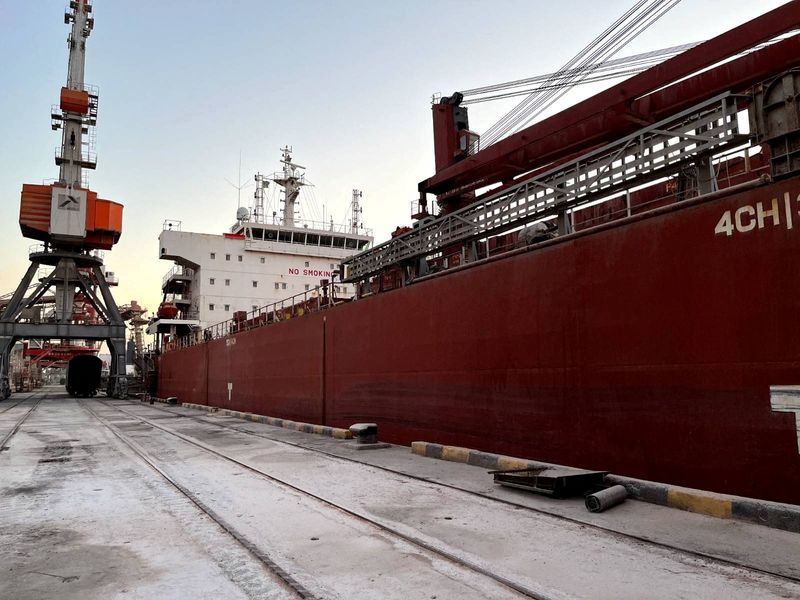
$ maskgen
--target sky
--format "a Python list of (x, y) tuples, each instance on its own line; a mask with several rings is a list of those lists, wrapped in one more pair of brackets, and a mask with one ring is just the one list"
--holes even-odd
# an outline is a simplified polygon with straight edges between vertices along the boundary
[[(343, 223), (353, 188), (363, 190), (363, 220), (381, 243), (397, 225), (408, 224), (417, 184), (434, 173), (430, 109), (431, 96), (555, 71), (634, 3), (630, 0), (544, 2), (540, 0), (406, 0), (394, 2), (352, 0), (280, 2), (264, 0), (94, 0), (95, 29), (87, 43), (86, 82), (100, 86), (96, 172), (89, 172), (89, 186), (102, 197), (125, 204), (122, 239), (106, 257), (106, 265), (121, 279), (114, 296), (120, 305), (135, 299), (154, 312), (160, 300), (160, 282), (172, 265), (158, 259), (158, 236), (166, 219), (181, 220), (184, 231), (224, 232), (235, 220), (239, 162), (241, 154), (242, 181), (251, 181), (253, 173), (278, 171), (281, 146), (292, 145), (294, 160), (306, 167), (316, 204)], [(66, 78), (68, 26), (63, 23), (64, 0), (0, 0), (0, 70), (3, 74), (0, 118), (0, 295), (14, 290), (28, 265), (27, 250), (35, 241), (22, 238), (18, 225), (19, 195), (22, 183), (40, 183), (58, 176), (53, 156), (61, 134), (50, 130), (50, 111)], [(708, 39), (783, 3), (768, 0), (684, 0), (617, 56)], [(470, 129), (482, 132), (513, 106), (502, 102), (470, 107)], [(563, 107), (595, 90), (578, 90), (559, 104)], [(242, 200), (250, 201), (253, 186), (243, 188)]]

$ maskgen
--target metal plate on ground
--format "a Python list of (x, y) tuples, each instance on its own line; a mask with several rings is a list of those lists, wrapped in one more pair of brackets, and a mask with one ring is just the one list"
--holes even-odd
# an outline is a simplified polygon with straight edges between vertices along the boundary
[(609, 472), (597, 471), (588, 471), (576, 469), (549, 467), (507, 470), (499, 471), (489, 471), (494, 477), (494, 482), (507, 487), (512, 487), (554, 497), (565, 497), (579, 495), (594, 490), (603, 485), (603, 478)]

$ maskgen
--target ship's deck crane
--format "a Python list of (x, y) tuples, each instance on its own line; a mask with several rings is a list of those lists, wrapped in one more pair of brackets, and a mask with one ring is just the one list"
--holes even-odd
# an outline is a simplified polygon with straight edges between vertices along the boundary
[[(575, 105), (486, 147), (469, 128), (467, 109), (459, 92), (432, 105), (436, 174), (418, 184), (420, 196), (414, 228), (343, 262), (346, 280), (373, 290), (404, 285), (429, 273), (432, 264), (438, 269), (486, 258), (489, 238), (532, 225), (555, 224), (560, 235), (571, 232), (570, 218), (579, 207), (616, 198), (646, 184), (692, 170), (696, 194), (714, 191), (713, 159), (748, 144), (748, 135), (739, 130), (738, 112), (750, 107), (751, 143), (768, 145), (773, 177), (800, 169), (800, 130), (793, 129), (796, 72), (800, 62), (800, 0), (794, 0), (714, 38), (694, 46)], [(598, 68), (593, 58), (584, 64), (570, 65), (578, 79)], [(570, 77), (560, 73), (545, 79), (545, 84), (558, 91)], [(441, 210), (435, 217), (427, 211), (429, 193), (435, 195)], [(786, 89), (784, 101), (777, 100), (783, 85)], [(686, 195), (680, 192), (673, 194), (676, 201)], [(537, 103), (533, 113), (544, 105)]]
[[(617, 76), (613, 72), (622, 65), (651, 64), (659, 60), (659, 52), (631, 57), (626, 60), (611, 60), (617, 53), (678, 4), (681, 0), (636, 0), (632, 6), (563, 66), (558, 72), (539, 78), (539, 84), (508, 113), (481, 135), (469, 131), (467, 110), (464, 106), (464, 97), (472, 95), (474, 90), (459, 92), (440, 101), (440, 105), (452, 107), (454, 118), (450, 118), (448, 109), (438, 109), (434, 104), (434, 141), (437, 172), (468, 156), (473, 155), (533, 120), (577, 84), (584, 82)], [(461, 190), (456, 194), (442, 194), (437, 197), (442, 214), (446, 214), (471, 203), (475, 199), (474, 190)], [(420, 199), (421, 215), (427, 214), (426, 199), (423, 194)], [(507, 85), (515, 85), (518, 81), (488, 87), (502, 89)], [(456, 140), (448, 129), (452, 126), (456, 126)], [(668, 51), (663, 51), (664, 56), (669, 55)], [(478, 88), (482, 92), (488, 88)]]
[[(520, 96), (529, 96), (530, 94), (551, 89), (563, 89), (581, 84), (585, 84), (631, 76), (641, 72), (654, 65), (694, 47), (698, 43), (691, 43), (643, 53), (621, 58), (593, 63), (587, 66), (550, 73), (527, 78), (460, 91), (463, 98), (461, 106)], [(482, 139), (484, 146), (489, 144), (487, 140)]]
[[(10, 394), (8, 375), (10, 351), (16, 341), (24, 339), (50, 339), (107, 341), (112, 357), (108, 394), (124, 398), (127, 388), (125, 357), (125, 327), (103, 271), (103, 260), (98, 250), (109, 250), (121, 236), (122, 204), (99, 198), (87, 187), (83, 170), (96, 168), (96, 157), (92, 151), (93, 131), (97, 119), (98, 96), (96, 90), (84, 82), (86, 43), (95, 25), (90, 0), (71, 0), (63, 20), (72, 27), (68, 38), (69, 56), (67, 80), (60, 94), (60, 104), (52, 112), (52, 128), (62, 130), (62, 143), (55, 156), (60, 178), (51, 185), (22, 185), (19, 223), (23, 236), (43, 242), (43, 247), (35, 249), (29, 256), (31, 264), (0, 317), (0, 399)], [(26, 318), (26, 309), (34, 304), (53, 288), (56, 308), (53, 317), (44, 321)], [(96, 312), (100, 322), (86, 323), (75, 319), (74, 311), (76, 293), (81, 294)], [(28, 293), (41, 265), (53, 269)]]
[(529, 126), (490, 145), (481, 142), (482, 149), (471, 155), (468, 149), (477, 147), (473, 140), (462, 141), (469, 130), (467, 112), (457, 95), (433, 105), (436, 174), (418, 184), (421, 207), (427, 206), (427, 194), (436, 194), (444, 212), (456, 210), (469, 201), (476, 190), (500, 183), (508, 183), (537, 168), (555, 163), (579, 151), (606, 143), (637, 130), (644, 124), (651, 124), (724, 91), (741, 91), (777, 72), (793, 67), (800, 52), (800, 38), (793, 36), (704, 72), (701, 71), (775, 38), (800, 26), (800, 2), (795, 0), (708, 41), (702, 43), (538, 123)]

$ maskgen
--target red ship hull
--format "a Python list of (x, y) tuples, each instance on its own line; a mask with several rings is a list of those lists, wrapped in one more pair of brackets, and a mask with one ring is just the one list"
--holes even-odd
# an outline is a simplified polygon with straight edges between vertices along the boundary
[(334, 308), (162, 355), (160, 364), (159, 395), (296, 420), (345, 427), (356, 421), (377, 421), (384, 440), (405, 444), (418, 440), (453, 444), (646, 479), (783, 502), (800, 503), (800, 460), (797, 413), (771, 410), (770, 385), (800, 384), (800, 176), (777, 183), (679, 204), (595, 228)]

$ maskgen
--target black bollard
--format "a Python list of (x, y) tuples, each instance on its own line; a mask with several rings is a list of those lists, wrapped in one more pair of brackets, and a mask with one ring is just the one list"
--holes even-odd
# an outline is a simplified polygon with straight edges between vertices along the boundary
[(353, 434), (358, 444), (373, 444), (378, 442), (378, 427), (376, 423), (359, 423), (351, 425), (350, 430)]

